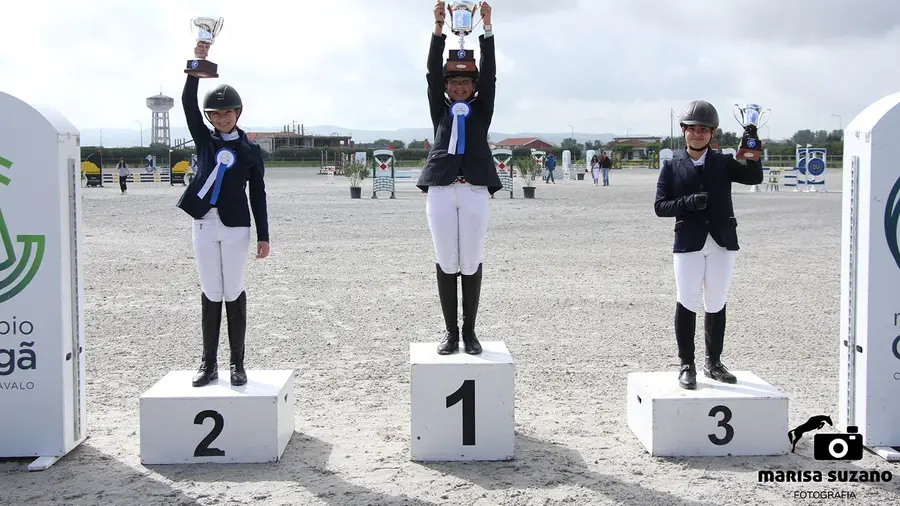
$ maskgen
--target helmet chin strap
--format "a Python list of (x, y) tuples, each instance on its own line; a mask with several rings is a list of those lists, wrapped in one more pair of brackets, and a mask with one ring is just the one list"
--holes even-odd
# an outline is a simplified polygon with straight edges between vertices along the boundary
[[(704, 146), (701, 148), (697, 149), (692, 147), (689, 142), (686, 142), (686, 149), (694, 152), (701, 153), (709, 148), (711, 143), (712, 137), (711, 137), (709, 142)], [(683, 135), (685, 132), (685, 125), (681, 124)]]
[(709, 148), (710, 144), (708, 143), (703, 147), (698, 149), (692, 147), (688, 142), (687, 146), (687, 150), (694, 151), (699, 153), (704, 151)]

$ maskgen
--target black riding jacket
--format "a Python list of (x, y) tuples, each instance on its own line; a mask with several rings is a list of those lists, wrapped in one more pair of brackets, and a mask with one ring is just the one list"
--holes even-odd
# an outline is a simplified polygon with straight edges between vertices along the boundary
[[(245, 132), (238, 128), (239, 137), (235, 140), (224, 140), (219, 132), (210, 131), (204, 123), (197, 99), (199, 78), (188, 75), (183, 92), (182, 101), (189, 129), (196, 147), (197, 172), (176, 205), (195, 219), (200, 219), (213, 207), (217, 207), (220, 219), (225, 226), (234, 227), (250, 227), (250, 212), (246, 190), (249, 181), (249, 200), (257, 232), (257, 241), (269, 242), (269, 236), (263, 158), (260, 146), (249, 140)], [(202, 199), (197, 194), (207, 181), (216, 165), (217, 153), (221, 150), (229, 150), (234, 154), (235, 164), (225, 171), (216, 204), (210, 204), (214, 192), (212, 187)]]
[(496, 68), (494, 36), (486, 37), (482, 34), (479, 38), (481, 51), (480, 72), (476, 88), (477, 96), (469, 101), (471, 112), (465, 120), (465, 153), (452, 155), (448, 151), (454, 118), (450, 112), (450, 103), (444, 95), (443, 55), (446, 35), (432, 36), (427, 65), (426, 80), (428, 84), (427, 94), (434, 131), (434, 143), (416, 186), (427, 192), (428, 186), (444, 186), (452, 184), (460, 174), (472, 185), (487, 186), (491, 195), (503, 188), (495, 168), (492, 153), (488, 141), (488, 133), (493, 116), (496, 85)]

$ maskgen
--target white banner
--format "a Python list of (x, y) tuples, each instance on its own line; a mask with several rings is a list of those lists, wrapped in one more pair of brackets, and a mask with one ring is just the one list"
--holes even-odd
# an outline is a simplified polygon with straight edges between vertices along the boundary
[(0, 92), (0, 457), (42, 457), (29, 468), (42, 469), (67, 453), (85, 438), (85, 386), (83, 354), (83, 289), (78, 277), (82, 247), (79, 133), (73, 125), (55, 111), (47, 109), (38, 110), (14, 97)]
[(841, 273), (840, 335), (834, 337), (840, 354), (839, 407), (840, 425), (857, 427), (865, 445), (888, 460), (900, 460), (900, 426), (900, 275), (900, 167), (896, 162), (896, 140), (900, 134), (900, 92), (872, 103), (850, 122), (845, 131), (843, 149), (843, 165)]

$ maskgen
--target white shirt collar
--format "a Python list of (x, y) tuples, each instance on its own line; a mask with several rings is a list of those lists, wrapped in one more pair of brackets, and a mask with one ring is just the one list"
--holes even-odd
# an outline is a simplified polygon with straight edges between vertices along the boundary
[(705, 164), (705, 159), (707, 154), (709, 150), (709, 148), (707, 148), (700, 157), (699, 159), (695, 160), (692, 157), (691, 159), (694, 165), (696, 166)]

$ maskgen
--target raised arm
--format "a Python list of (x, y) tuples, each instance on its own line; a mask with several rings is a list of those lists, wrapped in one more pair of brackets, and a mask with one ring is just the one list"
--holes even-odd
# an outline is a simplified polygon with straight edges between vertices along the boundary
[[(496, 85), (496, 61), (493, 31), (486, 28), (484, 35), (479, 37), (481, 53), (480, 66), (480, 74), (478, 82), (478, 104), (477, 108), (489, 123), (492, 118), (494, 108)], [(492, 9), (487, 2), (483, 2), (481, 9), (482, 20), (485, 26), (492, 26)]]
[(481, 59), (481, 70), (478, 83), (478, 105), (477, 110), (490, 122), (494, 111), (496, 84), (496, 65), (494, 39), (493, 35), (480, 35)]
[(435, 24), (428, 55), (426, 79), (428, 87), (427, 93), (433, 125), (437, 125), (445, 113), (443, 69), (443, 53), (447, 36), (442, 33), (445, 13), (443, 1), (438, 1), (435, 6), (434, 13)]
[(762, 163), (757, 160), (746, 160), (746, 165), (736, 160), (732, 157), (727, 157), (727, 170), (731, 181), (747, 185), (753, 185), (762, 184), (764, 177)]
[[(196, 146), (197, 145), (211, 141), (211, 135), (210, 131), (203, 122), (203, 117), (200, 111), (198, 103), (198, 90), (199, 78), (191, 75), (187, 74), (182, 96), (182, 104), (189, 130)], [(206, 57), (207, 47), (199, 43), (194, 49), (196, 58)]]
[[(756, 185), (762, 183), (764, 178), (762, 164), (760, 160), (752, 160), (746, 159), (739, 161), (734, 156), (729, 156), (726, 160), (727, 173), (731, 181), (747, 185)], [(740, 141), (739, 153), (742, 147), (748, 147), (752, 146), (756, 149), (762, 150), (762, 146), (757, 134), (757, 127), (753, 125), (746, 125)], [(750, 143), (750, 139), (756, 139), (755, 145)]]
[(199, 78), (189, 75), (187, 75), (182, 97), (182, 103), (185, 114), (188, 127), (195, 144), (198, 145), (211, 141), (211, 133), (204, 123), (202, 115), (200, 111), (197, 98)]

